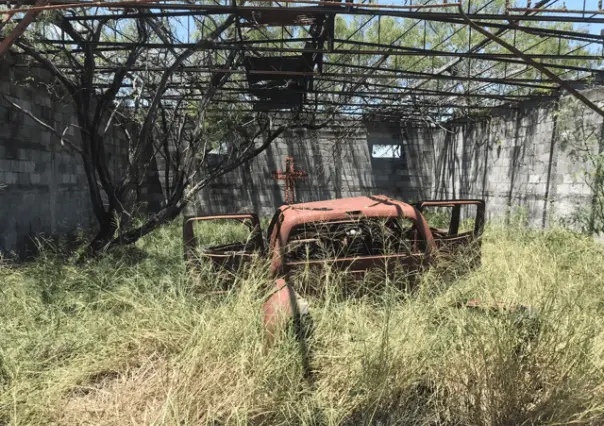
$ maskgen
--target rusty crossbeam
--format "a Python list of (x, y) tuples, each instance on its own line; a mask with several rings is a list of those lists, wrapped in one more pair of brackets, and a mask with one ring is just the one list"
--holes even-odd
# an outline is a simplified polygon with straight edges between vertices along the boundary
[[(357, 4), (352, 7), (346, 7), (349, 3), (326, 2), (324, 6), (327, 12), (350, 15), (364, 15), (387, 16), (423, 20), (456, 23), (462, 18), (460, 14), (452, 12), (426, 12), (415, 10), (421, 5), (416, 5), (410, 10), (400, 10), (384, 7), (378, 4), (371, 6), (367, 4)], [(267, 11), (278, 11), (284, 8), (280, 6), (239, 6), (212, 4), (184, 3), (161, 3), (162, 12), (178, 10), (185, 11), (194, 11), (198, 14), (215, 15), (236, 14), (244, 10)], [(532, 15), (520, 15), (485, 13), (469, 13), (468, 17), (473, 20), (494, 21), (509, 21), (511, 17), (517, 21), (595, 23), (604, 23), (604, 18), (599, 18), (583, 16), (571, 16), (567, 14), (561, 14), (552, 16)], [(43, 7), (31, 7), (15, 9), (15, 12), (26, 12), (32, 10), (42, 11), (51, 10), (83, 9), (97, 7), (105, 9), (148, 9), (150, 4), (155, 3), (161, 0), (141, 0), (137, 1), (127, 0), (129, 1), (109, 2), (105, 1), (99, 2), (86, 2), (50, 5)], [(298, 13), (316, 13), (316, 8), (321, 6), (320, 2), (316, 5), (296, 7)], [(104, 19), (108, 17), (128, 19), (128, 16), (100, 15), (87, 17), (84, 19)], [(0, 15), (9, 14), (9, 10), (0, 10)], [(451, 7), (460, 3), (451, 3)]]
[[(603, 117), (604, 112), (574, 88), (570, 80), (583, 81), (590, 75), (603, 72), (597, 67), (603, 62), (600, 54), (575, 48), (534, 54), (530, 47), (523, 50), (500, 37), (507, 32), (517, 30), (529, 33), (540, 40), (555, 38), (601, 44), (604, 40), (601, 35), (580, 33), (566, 29), (520, 26), (523, 21), (604, 23), (603, 11), (553, 9), (545, 7), (551, 0), (539, 0), (533, 8), (507, 8), (507, 14), (484, 13), (491, 0), (472, 12), (458, 1), (427, 4), (354, 3), (350, 1), (320, 0), (285, 0), (265, 6), (238, 5), (230, 0), (218, 1), (213, 4), (163, 0), (76, 1), (72, 0), (15, 0), (13, 9), (0, 10), (0, 21), (15, 20), (17, 27), (0, 41), (0, 56), (6, 52), (38, 14), (47, 11), (72, 10), (66, 20), (94, 20), (123, 19), (144, 19), (157, 17), (234, 14), (239, 28), (267, 24), (281, 26), (304, 25), (308, 37), (287, 36), (282, 29), (280, 38), (267, 36), (266, 40), (250, 40), (240, 34), (236, 39), (220, 40), (205, 49), (214, 56), (221, 51), (238, 51), (246, 59), (271, 56), (272, 66), (245, 70), (240, 67), (220, 68), (219, 58), (207, 66), (184, 65), (168, 88), (172, 89), (195, 84), (200, 88), (210, 80), (203, 73), (239, 76), (230, 80), (220, 91), (240, 95), (241, 103), (264, 103), (268, 93), (283, 91), (284, 97), (304, 94), (304, 107), (336, 106), (350, 112), (352, 107), (367, 110), (385, 108), (440, 108), (437, 115), (444, 116), (454, 108), (479, 109), (534, 97), (530, 90), (547, 89), (542, 98), (551, 97), (552, 90), (565, 89)], [(374, 43), (334, 37), (332, 24), (329, 40), (323, 44), (318, 27), (337, 14), (361, 15), (410, 19), (413, 28), (420, 22), (438, 22), (456, 29), (467, 28), (486, 37), (460, 51), (449, 49), (446, 43), (450, 35), (436, 43), (401, 47), (398, 42), (408, 32), (408, 25), (392, 43)], [(35, 40), (45, 45), (36, 53), (43, 55), (69, 50), (75, 60), (86, 50), (105, 59), (103, 53), (138, 48), (148, 49), (147, 64), (137, 63), (130, 72), (162, 72), (159, 54), (166, 49), (173, 51), (194, 47), (196, 43), (181, 42), (175, 38), (143, 43), (99, 41), (92, 43), (57, 38)], [(397, 67), (394, 57), (418, 57), (418, 62), (431, 57), (452, 58), (446, 65), (421, 68), (415, 66)], [(106, 77), (119, 69), (119, 64), (100, 65), (95, 68), (94, 88), (100, 91), (107, 88)], [(321, 65), (292, 68), (273, 60), (278, 55), (284, 56), (291, 62), (292, 58), (321, 57)], [(463, 73), (449, 73), (452, 67), (465, 60), (474, 65), (478, 59), (481, 65)], [(338, 62), (336, 55), (346, 58), (364, 56), (369, 64)], [(167, 93), (165, 99), (170, 102), (180, 96), (192, 101), (196, 96), (182, 92), (178, 94)], [(67, 75), (80, 73), (67, 62), (56, 67)], [(511, 78), (532, 69), (539, 71), (541, 75), (530, 78)], [(506, 51), (488, 52), (483, 48), (490, 43), (502, 46)], [(459, 82), (480, 82), (484, 85), (467, 85), (467, 91), (459, 90)], [(97, 8), (97, 14), (88, 15), (77, 12), (84, 8)], [(217, 106), (235, 101), (224, 97), (216, 100)], [(253, 87), (233, 87), (246, 82), (253, 82)], [(118, 15), (107, 10), (129, 11)], [(435, 79), (429, 89), (421, 87)], [(307, 83), (292, 85), (293, 80)], [(570, 59), (583, 62), (570, 63)]]
[(463, 7), (459, 6), (459, 12), (465, 19), (469, 26), (491, 40), (505, 48), (520, 58), (529, 65), (546, 75), (552, 80), (558, 83), (560, 87), (567, 91), (573, 96), (599, 115), (604, 117), (604, 111), (571, 85), (553, 72), (547, 67), (531, 58), (531, 57), (506, 41), (484, 29), (469, 18), (464, 12)]
[[(400, 48), (387, 51), (383, 49), (348, 49), (334, 50), (315, 48), (271, 47), (254, 47), (253, 50), (258, 53), (311, 53), (349, 55), (366, 55), (373, 56), (377, 55), (398, 56), (419, 56), (454, 57), (523, 64), (523, 60), (513, 53), (480, 53), (441, 51), (426, 49)], [(42, 40), (42, 42), (55, 45), (83, 45), (94, 44), (98, 51), (126, 51), (137, 47), (139, 43), (123, 42), (77, 43), (72, 41), (56, 40)], [(526, 54), (526, 56), (538, 59), (571, 59), (598, 60), (603, 59), (598, 55), (573, 55), (550, 53), (536, 54)], [(158, 43), (146, 43), (142, 46), (149, 49), (170, 48), (189, 48), (194, 47), (195, 43), (174, 43), (170, 44)], [(249, 47), (224, 42), (213, 47), (208, 47), (206, 50), (249, 51)], [(546, 66), (568, 69), (572, 67), (548, 62)], [(255, 72), (270, 73), (270, 70), (252, 70)], [(83, 49), (69, 49), (75, 53), (83, 52)], [(581, 66), (574, 68), (586, 69)], [(45, 51), (50, 54), (53, 51)], [(275, 74), (281, 71), (274, 71)]]
[[(340, 68), (360, 69), (382, 71), (391, 74), (375, 74), (371, 75), (371, 80), (394, 79), (419, 80), (428, 79), (451, 81), (471, 81), (540, 89), (554, 89), (559, 86), (551, 81), (538, 78), (514, 78), (510, 77), (500, 78), (473, 76), (468, 77), (463, 75), (453, 76), (444, 74), (440, 75), (428, 72), (408, 71), (398, 71), (394, 69), (379, 67), (373, 67), (351, 64), (335, 64), (328, 62), (324, 62), (324, 66), (332, 66)], [(315, 80), (338, 83), (346, 83), (350, 81), (339, 77), (358, 77), (367, 75), (344, 70), (340, 72), (309, 73), (305, 75), (312, 75)], [(187, 66), (182, 68), (182, 73), (199, 73), (228, 72), (241, 75), (246, 73), (242, 70), (234, 70), (224, 71), (224, 67), (211, 68), (196, 66)], [(408, 87), (397, 84), (385, 84), (372, 81), (363, 84), (369, 87), (377, 87), (391, 89), (409, 89)], [(99, 66), (95, 69), (98, 74), (111, 74), (117, 71), (119, 66)], [(151, 72), (163, 71), (162, 67), (138, 66), (130, 68), (134, 72), (142, 71)], [(70, 66), (58, 64), (57, 68), (62, 70), (67, 74), (74, 72)], [(230, 79), (234, 83), (245, 83), (245, 79)], [(209, 80), (195, 80), (200, 84), (207, 84)], [(102, 83), (94, 86), (101, 88), (106, 87)], [(283, 75), (289, 75), (289, 72), (283, 72)], [(426, 89), (417, 89), (420, 93)], [(17, 64), (16, 68), (25, 66)], [(179, 83), (180, 88), (183, 83)]]
[(525, 12), (548, 13), (575, 14), (580, 14), (593, 15), (604, 14), (604, 10), (577, 10), (579, 9), (571, 10), (563, 8), (542, 8), (536, 7), (534, 8), (506, 8), (507, 12), (520, 12), (527, 13)]
[(21, 13), (52, 11), (75, 9), (86, 9), (98, 7), (107, 8), (116, 8), (120, 9), (144, 6), (153, 3), (158, 3), (163, 0), (134, 0), (111, 2), (104, 1), (90, 2), (76, 2), (56, 4), (48, 4), (49, 0), (45, 0), (41, 5), (38, 0), (32, 7), (25, 7), (14, 9), (8, 11), (0, 10), (0, 15), (8, 13)]
[[(32, 7), (21, 8), (15, 9), (13, 13), (22, 12), (35, 11), (40, 12), (54, 10), (63, 10), (81, 8), (89, 8), (100, 7), (110, 9), (115, 9), (139, 7), (154, 3), (159, 3), (164, 0), (128, 0), (124, 1), (98, 1), (94, 2), (88, 1), (43, 5), (36, 4)], [(360, 5), (367, 9), (383, 9), (406, 10), (433, 9), (456, 8), (460, 3), (448, 3), (436, 4), (414, 5), (379, 4), (373, 3), (365, 3)], [(320, 6), (347, 7), (353, 3), (343, 3), (339, 1), (309, 0), (279, 0), (279, 3), (293, 3)], [(160, 4), (162, 9), (167, 7), (188, 9), (194, 5), (190, 3), (164, 3)], [(252, 9), (255, 7), (238, 7), (241, 10)], [(227, 6), (218, 4), (213, 6)], [(4, 12), (0, 10), (0, 15)]]
[[(25, 15), (16, 26), (0, 43), (0, 59), (6, 53), (17, 39), (17, 38), (21, 36), (27, 28), (41, 11), (35, 10), (27, 10)], [(19, 9), (9, 9), (6, 13), (2, 23), (7, 24), (14, 14), (19, 12)], [(35, 4), (38, 7), (43, 7), (49, 0), (37, 0)]]

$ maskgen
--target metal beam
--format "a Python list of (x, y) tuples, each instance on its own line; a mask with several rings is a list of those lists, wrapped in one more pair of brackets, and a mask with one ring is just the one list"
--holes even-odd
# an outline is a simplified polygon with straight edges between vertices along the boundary
[(560, 86), (595, 112), (604, 118), (604, 111), (594, 103), (565, 81), (561, 79), (554, 73), (545, 66), (535, 61), (529, 56), (515, 47), (481, 27), (471, 20), (464, 12), (462, 7), (460, 5), (459, 11), (466, 20), (467, 23), (474, 29), (508, 50), (536, 69), (547, 75), (552, 80), (558, 82)]
[[(8, 51), (13, 44), (23, 33), (40, 12), (36, 10), (28, 10), (25, 15), (16, 26), (0, 43), (0, 59)], [(9, 9), (7, 14), (3, 20), (6, 24), (14, 14), (19, 12), (17, 9)], [(44, 6), (47, 2), (47, 0), (37, 0), (35, 4), (37, 8)]]

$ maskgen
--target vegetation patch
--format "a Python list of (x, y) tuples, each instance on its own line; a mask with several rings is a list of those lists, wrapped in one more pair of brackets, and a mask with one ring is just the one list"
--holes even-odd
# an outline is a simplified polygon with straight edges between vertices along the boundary
[[(340, 297), (341, 277), (327, 270), (312, 277), (323, 282), (321, 297), (309, 296), (314, 330), (308, 342), (312, 377), (305, 377), (300, 345), (293, 335), (284, 333), (272, 347), (266, 343), (260, 311), (270, 283), (267, 265), (260, 262), (233, 278), (232, 290), (217, 295), (211, 292), (219, 282), (209, 267), (188, 276), (184, 266), (179, 225), (160, 229), (139, 241), (135, 248), (119, 248), (111, 254), (76, 266), (54, 251), (43, 251), (36, 263), (0, 268), (0, 423), (15, 425), (80, 424), (228, 425), (235, 424), (297, 425), (386, 424), (421, 425), (600, 424), (604, 423), (604, 343), (603, 248), (589, 238), (560, 229), (538, 231), (490, 225), (484, 234), (482, 267), (474, 270), (432, 270), (424, 275), (416, 291), (406, 295), (395, 282), (385, 280), (380, 291), (353, 298)], [(485, 311), (458, 307), (470, 298), (530, 306), (530, 311)], [(222, 228), (205, 228), (204, 239), (216, 243), (224, 240)]]

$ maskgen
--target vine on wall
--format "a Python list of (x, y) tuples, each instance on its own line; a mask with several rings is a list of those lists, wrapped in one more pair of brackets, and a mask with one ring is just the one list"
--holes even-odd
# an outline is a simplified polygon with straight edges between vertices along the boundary
[(575, 212), (563, 220), (564, 224), (589, 234), (604, 234), (604, 124), (601, 119), (590, 112), (577, 100), (569, 97), (556, 113), (558, 121), (558, 138), (560, 146), (575, 163), (584, 165), (575, 175), (590, 188), (592, 193), (592, 200), (591, 204), (579, 206)]

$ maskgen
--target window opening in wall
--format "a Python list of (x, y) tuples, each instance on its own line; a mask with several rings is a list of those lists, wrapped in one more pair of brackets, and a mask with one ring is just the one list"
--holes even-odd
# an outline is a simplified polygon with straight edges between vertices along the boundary
[(209, 150), (209, 154), (214, 155), (227, 155), (228, 153), (228, 145), (226, 142), (222, 142), (216, 147), (210, 151)]
[(221, 142), (223, 143), (218, 144), (215, 148), (208, 152), (206, 159), (207, 164), (212, 167), (216, 167), (226, 160), (228, 155), (228, 144), (225, 142)]
[(402, 149), (401, 145), (397, 144), (376, 144), (372, 146), (372, 158), (391, 158), (395, 159), (402, 158)]

